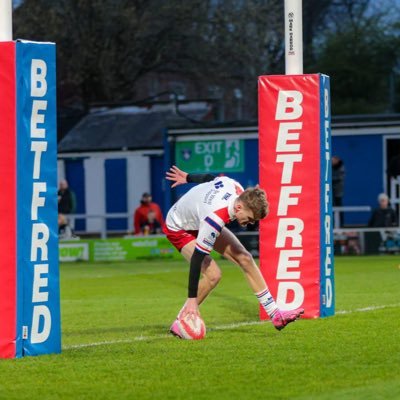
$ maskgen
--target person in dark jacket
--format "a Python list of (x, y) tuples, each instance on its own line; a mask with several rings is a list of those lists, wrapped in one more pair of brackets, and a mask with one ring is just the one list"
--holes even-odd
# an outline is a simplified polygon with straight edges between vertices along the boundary
[(141, 224), (141, 230), (143, 235), (146, 235), (159, 234), (163, 231), (161, 225), (157, 219), (157, 216), (155, 211), (150, 209), (147, 215), (147, 220)]
[(378, 197), (379, 207), (373, 210), (372, 215), (369, 221), (369, 227), (390, 227), (397, 226), (397, 217), (395, 211), (390, 207), (389, 202), (389, 198), (385, 193), (381, 193)]
[(70, 189), (69, 188), (68, 182), (64, 179), (62, 179), (59, 184), (58, 197), (58, 212), (62, 214), (69, 214), (73, 212), (74, 204), (73, 195)]
[(141, 205), (135, 210), (133, 222), (134, 222), (134, 234), (139, 235), (143, 233), (142, 226), (146, 224), (148, 217), (149, 211), (154, 211), (155, 215), (155, 218), (162, 227), (164, 221), (163, 217), (162, 212), (158, 204), (152, 201), (152, 197), (150, 193), (145, 192), (142, 196), (141, 201)]

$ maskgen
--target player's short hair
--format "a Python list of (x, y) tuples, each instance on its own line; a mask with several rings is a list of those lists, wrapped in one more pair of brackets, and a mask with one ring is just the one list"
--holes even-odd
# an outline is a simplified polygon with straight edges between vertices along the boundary
[(248, 208), (253, 212), (255, 220), (260, 220), (264, 218), (268, 215), (269, 211), (269, 205), (265, 191), (257, 186), (258, 187), (248, 188), (238, 196), (239, 200), (244, 204), (244, 206)]

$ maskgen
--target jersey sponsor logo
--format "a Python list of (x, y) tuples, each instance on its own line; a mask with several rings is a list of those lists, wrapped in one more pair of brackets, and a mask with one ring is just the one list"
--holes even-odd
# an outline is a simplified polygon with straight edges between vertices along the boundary
[(216, 196), (219, 192), (219, 190), (213, 189), (211, 189), (211, 190), (207, 192), (203, 200), (203, 203), (210, 205), (212, 204), (212, 202)]
[(203, 243), (208, 246), (211, 247), (215, 246), (214, 245), (214, 243), (209, 241), (210, 240), (204, 239), (203, 238), (202, 243)]
[(222, 198), (223, 200), (227, 200), (233, 195), (231, 193), (225, 193), (223, 197)]
[(210, 247), (213, 247), (215, 243), (216, 237), (217, 239), (217, 234), (215, 232), (211, 232), (207, 237), (208, 238), (203, 238), (202, 242), (205, 244)]

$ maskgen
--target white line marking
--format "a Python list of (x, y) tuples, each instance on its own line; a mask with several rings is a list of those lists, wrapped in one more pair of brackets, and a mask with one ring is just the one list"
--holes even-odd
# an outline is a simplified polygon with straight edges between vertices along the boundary
[[(101, 346), (118, 344), (127, 343), (131, 343), (139, 341), (144, 341), (164, 339), (173, 339), (172, 335), (166, 334), (160, 334), (162, 335), (144, 336), (142, 335), (127, 339), (114, 340), (89, 343), (63, 346), (63, 350), (79, 349), (84, 348)], [(246, 322), (241, 322), (222, 325), (212, 327), (207, 331), (214, 331), (235, 329), (240, 327), (260, 325), (271, 322), (269, 321), (244, 321)], [(390, 305), (373, 306), (351, 310), (344, 310), (336, 311), (335, 315), (341, 315), (364, 312), (374, 311), (382, 309), (391, 308), (396, 308), (400, 307), (400, 304), (394, 304)]]
[(369, 307), (361, 308), (353, 310), (348, 310), (336, 311), (335, 315), (336, 314), (338, 315), (349, 314), (359, 312), (365, 312), (378, 310), (388, 308), (395, 308), (400, 307), (400, 304), (394, 304), (390, 305), (372, 306)]

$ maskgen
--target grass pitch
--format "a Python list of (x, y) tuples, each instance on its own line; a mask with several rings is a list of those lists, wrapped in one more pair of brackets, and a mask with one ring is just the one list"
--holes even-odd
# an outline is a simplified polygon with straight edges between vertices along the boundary
[(0, 361), (0, 399), (89, 399), (175, 399), (384, 399), (400, 399), (400, 297), (399, 293), (400, 257), (373, 257), (336, 258), (336, 316), (324, 319), (299, 321), (278, 332), (268, 323), (258, 323), (258, 303), (248, 287), (239, 269), (227, 262), (222, 262), (223, 280), (201, 309), (209, 332), (205, 341), (183, 341), (165, 334), (185, 298), (188, 270), (185, 262), (140, 262), (133, 264), (66, 264), (61, 266), (63, 354)]

